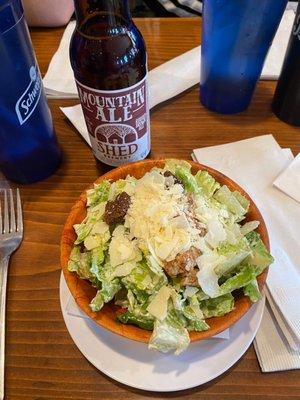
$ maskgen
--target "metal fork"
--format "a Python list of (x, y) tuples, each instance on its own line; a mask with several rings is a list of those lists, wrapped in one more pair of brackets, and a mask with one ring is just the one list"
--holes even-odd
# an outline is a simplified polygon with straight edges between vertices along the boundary
[[(0, 399), (4, 400), (4, 372), (5, 350), (5, 320), (6, 298), (6, 292), (8, 267), (10, 256), (19, 246), (22, 240), (23, 234), (23, 227), (22, 210), (19, 189), (16, 190), (16, 207), (15, 204), (13, 190), (9, 189), (7, 190), (1, 190), (2, 194), (2, 202), (0, 201), (0, 292), (0, 370)], [(3, 206), (1, 208), (1, 202)]]

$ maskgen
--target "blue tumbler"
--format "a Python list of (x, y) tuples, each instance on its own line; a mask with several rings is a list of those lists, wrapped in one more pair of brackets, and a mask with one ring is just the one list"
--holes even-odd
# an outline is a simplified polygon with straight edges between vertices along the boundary
[(218, 113), (229, 114), (237, 113), (246, 110), (250, 102), (257, 82), (261, 73), (267, 53), (277, 29), (286, 6), (288, 0), (204, 0), (202, 23), (201, 69), (200, 86), (200, 101), (207, 108)]
[(57, 142), (50, 112), (45, 95), (39, 70), (32, 46), (22, 6), (21, 0), (0, 0), (0, 54), (1, 58), (0, 67), (0, 169), (8, 179), (20, 183), (30, 183), (44, 179), (54, 173), (61, 161), (61, 152)]

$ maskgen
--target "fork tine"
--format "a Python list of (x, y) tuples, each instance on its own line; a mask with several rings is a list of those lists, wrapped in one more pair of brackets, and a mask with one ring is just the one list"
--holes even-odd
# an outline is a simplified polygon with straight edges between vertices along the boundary
[(14, 232), (16, 231), (15, 214), (14, 204), (13, 193), (12, 189), (9, 189), (10, 207), (10, 232)]
[(1, 235), (3, 231), (2, 228), (3, 230), (2, 219), (2, 211), (1, 200), (1, 196), (0, 198), (0, 233)]
[(17, 190), (17, 231), (19, 232), (23, 232), (23, 224), (22, 211), (22, 207), (21, 203), (20, 192), (18, 188)]
[(3, 233), (9, 233), (9, 218), (8, 205), (7, 190), (4, 190), (4, 220)]

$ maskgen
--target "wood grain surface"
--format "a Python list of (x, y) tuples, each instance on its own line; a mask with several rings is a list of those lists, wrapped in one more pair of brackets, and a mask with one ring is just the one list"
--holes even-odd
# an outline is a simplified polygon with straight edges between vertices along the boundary
[[(66, 329), (60, 309), (58, 288), (60, 273), (60, 235), (67, 216), (73, 203), (83, 190), (100, 175), (89, 148), (64, 118), (58, 107), (76, 104), (75, 100), (51, 100), (50, 103), (59, 140), (64, 152), (64, 161), (57, 173), (47, 180), (37, 184), (21, 187), (24, 208), (25, 226), (24, 242), (11, 260), (8, 285), (6, 359), (6, 399), (23, 400), (57, 399), (61, 400), (114, 399), (134, 400), (152, 398), (160, 399), (167, 398), (213, 400), (293, 400), (300, 399), (300, 371), (265, 374), (261, 372), (252, 346), (237, 364), (219, 378), (201, 387), (178, 393), (162, 394), (148, 393), (126, 387), (111, 380), (94, 368), (81, 354), (72, 341)], [(189, 158), (192, 148), (218, 144), (272, 132), (282, 147), (291, 147), (295, 155), (300, 149), (300, 130), (285, 124), (277, 119), (270, 111), (270, 104), (275, 86), (274, 82), (260, 82), (249, 110), (237, 116), (222, 116), (210, 113), (199, 104), (197, 87), (158, 107), (151, 112), (152, 132), (152, 156), (156, 158), (173, 157)], [(200, 19), (175, 19), (138, 19), (137, 23), (145, 38), (148, 48), (150, 69), (199, 44), (200, 32)], [(59, 43), (63, 29), (34, 29), (31, 33), (41, 70), (44, 75), (49, 62)]]

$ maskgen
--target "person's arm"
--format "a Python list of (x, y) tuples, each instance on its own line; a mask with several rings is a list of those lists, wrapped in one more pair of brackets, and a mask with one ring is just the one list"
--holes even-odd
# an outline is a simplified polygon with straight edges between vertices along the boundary
[(74, 7), (73, 0), (23, 0), (23, 4), (25, 13), (25, 17), (28, 24), (30, 26), (56, 27), (64, 25), (68, 23), (74, 11)]

